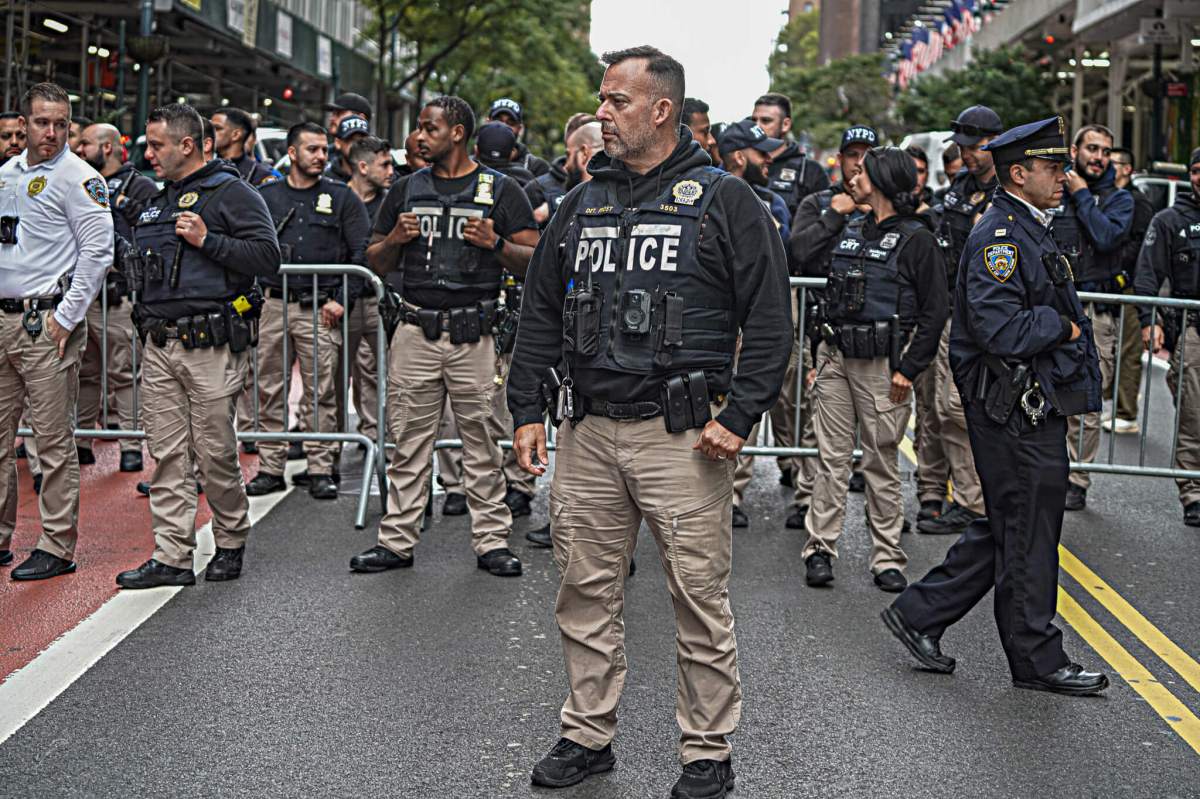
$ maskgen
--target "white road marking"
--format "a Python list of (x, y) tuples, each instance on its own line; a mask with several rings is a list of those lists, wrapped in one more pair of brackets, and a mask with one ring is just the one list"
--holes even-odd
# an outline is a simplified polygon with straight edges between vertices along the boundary
[[(122, 640), (149, 619), (183, 589), (179, 587), (162, 587), (147, 590), (120, 591), (91, 615), (56, 640), (28, 664), (10, 675), (0, 686), (0, 744), (7, 740), (98, 662)], [(303, 460), (288, 463), (285, 476), (288, 485), (284, 492), (249, 498), (249, 515), (252, 524), (256, 524), (293, 490), (290, 476), (306, 467)], [(197, 531), (197, 547), (194, 559), (196, 574), (201, 574), (215, 552), (211, 521)]]

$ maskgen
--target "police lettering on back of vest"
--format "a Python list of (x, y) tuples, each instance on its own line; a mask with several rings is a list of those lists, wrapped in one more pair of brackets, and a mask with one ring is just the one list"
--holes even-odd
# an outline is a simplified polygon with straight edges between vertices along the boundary
[(570, 340), (564, 349), (574, 353), (576, 366), (649, 374), (663, 367), (679, 368), (720, 367), (731, 362), (736, 338), (731, 299), (718, 276), (708, 275), (698, 259), (701, 221), (716, 184), (725, 176), (709, 166), (686, 171), (658, 197), (631, 210), (622, 207), (610, 182), (588, 182), (580, 202), (576, 223), (569, 228), (562, 250), (571, 259), (574, 290), (566, 303), (564, 330)]
[(500, 173), (480, 165), (476, 179), (454, 196), (439, 195), (435, 189), (431, 168), (427, 167), (416, 172), (408, 178), (403, 210), (418, 216), (420, 236), (404, 246), (402, 258), (402, 268), (389, 274), (388, 279), (397, 288), (410, 287), (454, 289), (471, 288), (500, 290), (503, 269), (495, 254), (469, 244), (463, 237), (463, 232), (470, 219), (485, 219), (491, 216), (501, 186)]

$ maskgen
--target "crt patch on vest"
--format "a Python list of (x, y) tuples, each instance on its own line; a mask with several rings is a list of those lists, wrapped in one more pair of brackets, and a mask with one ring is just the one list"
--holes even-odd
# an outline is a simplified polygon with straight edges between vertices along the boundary
[(1009, 279), (1015, 270), (1018, 256), (1018, 249), (1015, 244), (992, 244), (984, 248), (984, 258), (987, 269), (997, 280), (1003, 283)]

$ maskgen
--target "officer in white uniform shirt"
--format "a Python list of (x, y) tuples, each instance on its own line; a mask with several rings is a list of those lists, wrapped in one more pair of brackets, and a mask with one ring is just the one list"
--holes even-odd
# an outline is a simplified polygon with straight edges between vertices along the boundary
[(80, 359), (86, 340), (86, 314), (113, 259), (113, 225), (105, 180), (87, 163), (66, 149), (71, 112), (67, 91), (52, 83), (40, 83), (28, 89), (21, 101), (22, 122), (28, 134), (27, 150), (0, 167), (0, 566), (13, 562), (10, 546), (17, 514), (16, 473), (13, 441), (26, 394), (29, 399), (29, 415), (44, 475), (39, 501), (43, 532), (32, 554), (10, 574), (14, 580), (38, 580), (73, 572), (79, 504), (79, 463), (73, 434)]

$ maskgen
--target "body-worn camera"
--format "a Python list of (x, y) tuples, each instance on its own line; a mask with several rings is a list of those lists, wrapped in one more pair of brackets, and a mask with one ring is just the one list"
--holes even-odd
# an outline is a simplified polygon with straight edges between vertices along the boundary
[(621, 296), (619, 311), (622, 332), (631, 335), (643, 335), (649, 332), (651, 319), (651, 295), (647, 290), (635, 289), (624, 292)]
[(854, 266), (846, 272), (842, 300), (846, 313), (851, 314), (859, 313), (865, 305), (866, 274), (861, 266)]
[(0, 217), (0, 244), (17, 244), (17, 230), (19, 222), (19, 216), (6, 214)]

